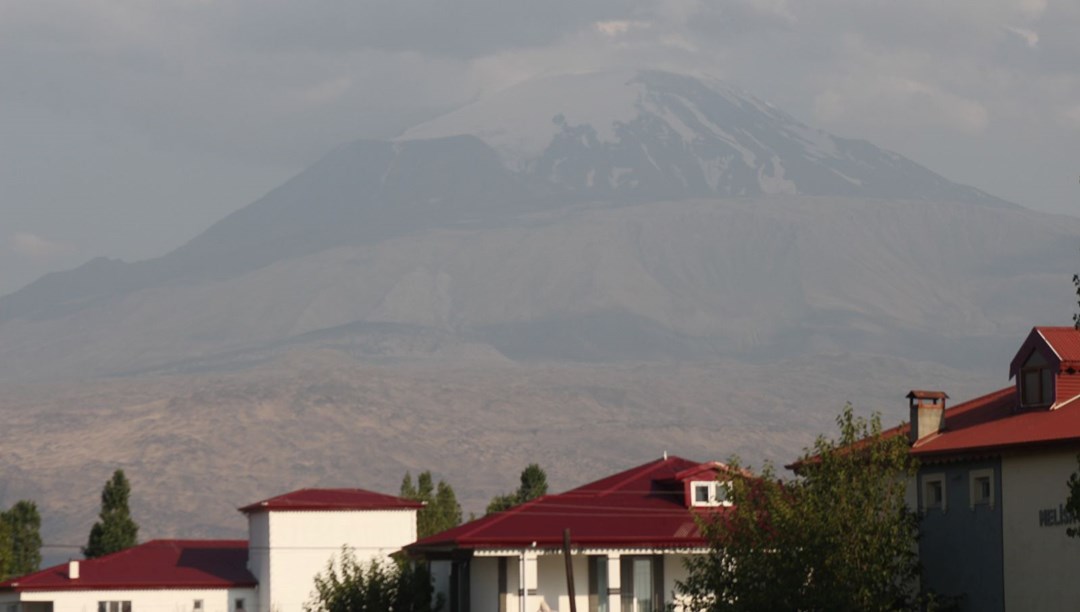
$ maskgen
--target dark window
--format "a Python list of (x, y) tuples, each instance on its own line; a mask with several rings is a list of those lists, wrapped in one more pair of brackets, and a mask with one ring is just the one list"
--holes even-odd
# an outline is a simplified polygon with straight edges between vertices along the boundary
[(606, 556), (588, 556), (589, 588), (589, 612), (608, 612), (609, 608), (608, 603), (608, 560)]
[(934, 509), (945, 510), (945, 484), (943, 475), (938, 474), (923, 477), (923, 510)]
[(626, 611), (647, 612), (660, 612), (664, 611), (663, 594), (663, 557), (659, 555), (652, 556), (621, 556), (621, 582), (620, 589), (622, 610)]
[(695, 503), (705, 504), (709, 503), (710, 485), (699, 485), (694, 486), (695, 492)]
[(1020, 375), (1021, 397), (1022, 406), (1042, 406), (1051, 404), (1053, 400), (1053, 372), (1048, 362), (1038, 351), (1034, 351), (1022, 367)]

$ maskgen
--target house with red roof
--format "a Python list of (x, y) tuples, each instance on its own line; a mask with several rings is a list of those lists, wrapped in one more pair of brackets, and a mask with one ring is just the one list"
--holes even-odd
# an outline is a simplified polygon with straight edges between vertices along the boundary
[(1065, 536), (1065, 528), (1078, 520), (1064, 510), (1068, 477), (1078, 469), (1077, 456), (1080, 451), (1080, 332), (1070, 327), (1034, 327), (1008, 365), (1012, 385), (951, 407), (945, 406), (949, 396), (942, 392), (914, 391), (909, 394), (910, 423), (886, 433), (907, 436), (911, 445), (910, 452), (920, 463), (913, 499), (923, 516), (919, 546), (923, 570), (923, 586), (938, 593), (959, 596), (963, 610), (1075, 610), (1080, 604), (1080, 582), (1073, 577), (1080, 554), (1080, 541)]
[(249, 540), (155, 540), (100, 558), (73, 561), (0, 583), (0, 612), (135, 612), (154, 610), (205, 612), (298, 612), (313, 593), (314, 578), (345, 547), (351, 548), (359, 559), (384, 558), (416, 539), (416, 513), (421, 503), (360, 489), (303, 489), (250, 504), (239, 509), (248, 518)]
[(131, 612), (135, 610), (156, 610), (235, 611), (254, 610), (257, 596), (257, 581), (247, 567), (248, 543), (242, 540), (153, 540), (123, 551), (94, 559), (73, 561), (0, 583), (0, 610), (7, 612)]
[(436, 579), (436, 589), (447, 597), (450, 612), (500, 612), (508, 610), (570, 610), (565, 559), (563, 555), (564, 531), (569, 530), (576, 609), (603, 612), (659, 612), (675, 602), (675, 581), (686, 578), (685, 558), (709, 550), (700, 528), (699, 516), (720, 511), (729, 505), (724, 479), (728, 468), (717, 462), (702, 463), (667, 456), (556, 495), (548, 495), (420, 540), (404, 547), (410, 555), (428, 560)]

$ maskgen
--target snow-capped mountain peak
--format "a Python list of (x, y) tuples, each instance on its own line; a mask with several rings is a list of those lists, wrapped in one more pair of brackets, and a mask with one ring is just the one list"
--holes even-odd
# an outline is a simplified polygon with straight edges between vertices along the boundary
[(1001, 204), (995, 197), (951, 182), (905, 158), (862, 141), (842, 139), (806, 125), (768, 103), (719, 80), (655, 70), (619, 69), (534, 78), (408, 130), (397, 141), (425, 140), (465, 134), (475, 136), (495, 150), (507, 169), (558, 188), (563, 195), (602, 199), (641, 199), (792, 194), (984, 201)]

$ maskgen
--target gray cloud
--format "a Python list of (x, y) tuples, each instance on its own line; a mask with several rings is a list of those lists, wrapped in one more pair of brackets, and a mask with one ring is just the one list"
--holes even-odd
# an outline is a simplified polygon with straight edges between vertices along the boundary
[(0, 17), (0, 82), (7, 84), (0, 102), (0, 159), (10, 171), (0, 174), (4, 227), (32, 227), (89, 255), (144, 257), (181, 242), (206, 225), (276, 185), (338, 143), (363, 136), (390, 137), (408, 125), (535, 74), (618, 65), (643, 65), (704, 72), (731, 80), (804, 120), (845, 136), (862, 137), (904, 153), (951, 177), (1034, 207), (1073, 212), (1080, 117), (1080, 5), (1032, 0), (960, 0), (956, 2), (873, 0), (673, 0), (509, 2), (502, 0), (377, 0), (368, 2), (194, 1), (38, 0), (5, 4)]

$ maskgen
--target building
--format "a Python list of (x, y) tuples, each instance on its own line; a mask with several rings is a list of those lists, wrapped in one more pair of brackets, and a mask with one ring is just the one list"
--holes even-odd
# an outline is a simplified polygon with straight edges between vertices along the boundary
[(416, 512), (421, 503), (359, 489), (304, 489), (251, 504), (240, 509), (248, 518), (249, 540), (156, 540), (110, 555), (56, 566), (0, 584), (0, 612), (144, 612), (150, 610), (205, 612), (299, 612), (313, 592), (314, 578), (347, 546), (361, 559), (384, 558), (416, 539)]
[(562, 550), (565, 530), (569, 530), (577, 610), (600, 612), (659, 612), (674, 602), (675, 582), (686, 577), (685, 557), (706, 551), (707, 545), (699, 529), (698, 516), (727, 508), (727, 488), (722, 480), (727, 468), (718, 462), (700, 463), (668, 456), (556, 495), (549, 495), (423, 539), (405, 547), (408, 554), (430, 560), (437, 590), (447, 597), (449, 612), (496, 612), (570, 609), (565, 559)]
[(257, 582), (246, 566), (248, 554), (247, 542), (240, 540), (153, 540), (111, 555), (89, 560), (73, 561), (24, 576), (0, 584), (0, 609), (4, 612), (129, 612), (137, 610), (182, 610), (198, 612), (235, 612), (253, 610), (257, 595)]
[(1068, 478), (1078, 469), (1077, 456), (1080, 451), (1080, 332), (1070, 327), (1034, 327), (1011, 361), (1009, 371), (1013, 385), (952, 407), (945, 406), (949, 396), (941, 392), (913, 391), (909, 396), (910, 423), (892, 432), (909, 436), (912, 455), (920, 460), (914, 499), (923, 515), (919, 548), (924, 571), (923, 586), (941, 594), (960, 596), (963, 610), (1075, 610), (1080, 604), (1080, 582), (1074, 579), (1076, 559), (1080, 559), (1080, 540), (1066, 537), (1065, 528), (1077, 520), (1064, 511)]

